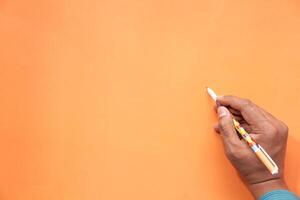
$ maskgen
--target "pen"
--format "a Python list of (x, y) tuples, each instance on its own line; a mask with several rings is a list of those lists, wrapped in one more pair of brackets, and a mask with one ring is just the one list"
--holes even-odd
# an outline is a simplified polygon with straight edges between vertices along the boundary
[[(266, 167), (270, 172), (273, 175), (278, 173), (278, 167), (276, 164), (264, 149), (252, 139), (247, 131), (242, 127), (238, 121), (233, 118), (233, 124), (237, 132), (241, 135), (244, 140), (253, 151), (260, 160)], [(217, 100), (217, 96), (215, 92), (211, 89), (207, 87), (207, 91), (211, 98), (215, 101)]]

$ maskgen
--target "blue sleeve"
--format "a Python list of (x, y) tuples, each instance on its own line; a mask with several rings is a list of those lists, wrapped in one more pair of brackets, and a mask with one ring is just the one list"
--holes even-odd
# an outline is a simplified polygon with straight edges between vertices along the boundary
[(259, 200), (299, 200), (299, 199), (296, 195), (292, 193), (287, 190), (275, 190), (270, 192), (269, 192), (265, 194), (261, 197), (260, 198)]

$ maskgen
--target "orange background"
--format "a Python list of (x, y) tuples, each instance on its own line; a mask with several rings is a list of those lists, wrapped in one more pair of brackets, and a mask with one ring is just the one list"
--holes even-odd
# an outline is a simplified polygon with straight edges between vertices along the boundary
[(0, 198), (7, 200), (115, 200), (119, 199), (134, 200), (148, 200), (251, 199), (250, 195), (223, 154), (222, 143), (212, 128), (216, 120), (211, 102), (203, 88), (208, 85), (221, 94), (233, 94), (249, 98), (264, 107), (289, 125), (290, 133), (286, 167), (286, 177), (291, 190), (300, 192), (299, 156), (300, 134), (299, 118), (300, 108), (300, 4), (298, 0), (270, 1), (248, 0), (244, 1), (222, 0), (99, 0), (45, 0), (0, 0), (0, 194)]

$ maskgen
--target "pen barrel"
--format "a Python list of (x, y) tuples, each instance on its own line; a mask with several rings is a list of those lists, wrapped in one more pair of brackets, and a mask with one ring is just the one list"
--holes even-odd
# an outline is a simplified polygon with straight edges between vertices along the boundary
[(237, 131), (251, 148), (260, 160), (266, 167), (270, 172), (272, 174), (277, 174), (278, 172), (278, 168), (276, 164), (264, 149), (254, 141), (243, 127), (241, 127), (239, 122), (234, 119), (233, 118), (233, 123), (235, 128)]
[(276, 164), (274, 162), (270, 157), (260, 145), (256, 145), (252, 147), (252, 148), (254, 152), (260, 160), (266, 167), (270, 172), (272, 175), (273, 173), (273, 175), (278, 173), (278, 168)]
[(267, 168), (271, 173), (273, 172), (275, 168), (274, 167), (272, 164), (264, 154), (260, 151), (254, 153), (257, 155), (257, 156), (261, 161)]

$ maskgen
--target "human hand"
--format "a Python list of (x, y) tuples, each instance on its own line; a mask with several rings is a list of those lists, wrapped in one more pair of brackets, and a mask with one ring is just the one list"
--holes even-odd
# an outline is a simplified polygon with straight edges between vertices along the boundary
[[(217, 110), (219, 118), (218, 124), (215, 126), (215, 130), (222, 135), (225, 152), (226, 155), (234, 167), (235, 167), (242, 179), (244, 181), (255, 198), (259, 198), (262, 194), (275, 189), (287, 189), (283, 176), (284, 170), (284, 162), (288, 131), (288, 127), (282, 122), (264, 110), (248, 100), (232, 96), (223, 96), (217, 98)], [(247, 145), (244, 141), (240, 139), (233, 125), (232, 117), (239, 121), (242, 127), (249, 133), (251, 137), (267, 151), (279, 168), (279, 173), (273, 176), (256, 156), (252, 150)]]

